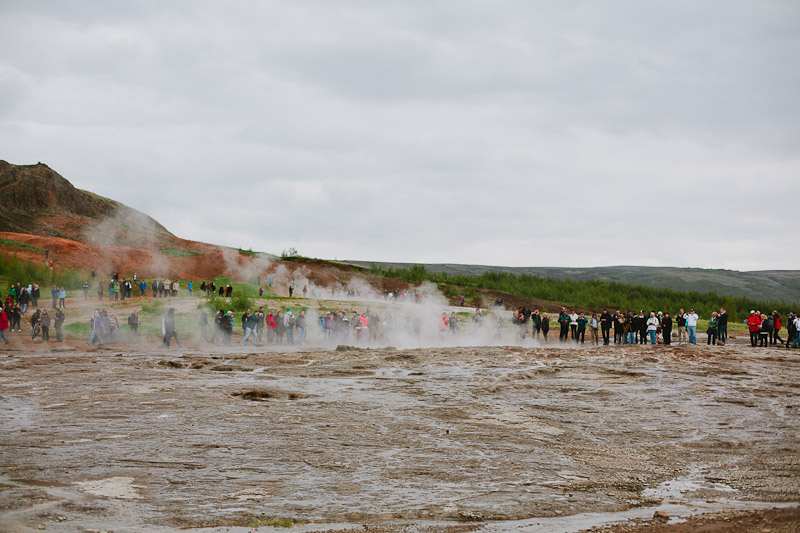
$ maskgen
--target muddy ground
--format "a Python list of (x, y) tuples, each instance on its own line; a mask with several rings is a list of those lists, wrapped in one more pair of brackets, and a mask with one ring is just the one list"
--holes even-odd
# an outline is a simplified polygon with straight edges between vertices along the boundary
[(658, 509), (672, 517), (744, 509), (794, 508), (787, 524), (797, 524), (796, 504), (800, 498), (799, 352), (737, 345), (704, 347), (492, 347), (329, 349), (231, 348), (209, 352), (132, 346), (66, 353), (22, 348), (2, 353), (0, 373), (0, 531), (89, 531), (155, 531), (191, 528), (263, 527), (275, 519), (296, 520), (300, 530), (357, 527), (412, 529), (580, 530), (617, 521), (651, 519)]

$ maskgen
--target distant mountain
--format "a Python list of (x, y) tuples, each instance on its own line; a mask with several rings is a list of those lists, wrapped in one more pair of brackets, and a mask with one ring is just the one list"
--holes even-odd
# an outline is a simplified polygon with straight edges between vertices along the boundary
[(117, 202), (76, 188), (67, 180), (44, 164), (26, 165), (16, 165), (0, 160), (0, 232), (12, 232), (64, 238), (86, 243), (124, 245), (129, 246), (137, 244), (143, 240), (150, 242), (174, 237), (167, 229), (147, 215)]
[[(731, 270), (669, 267), (619, 266), (584, 268), (540, 267), (510, 267), (479, 265), (440, 264), (423, 264), (428, 271), (438, 273), (473, 275), (479, 275), (487, 271), (534, 275), (559, 279), (586, 280), (595, 280), (670, 289), (682, 291), (715, 292), (722, 295), (739, 296), (761, 301), (766, 300), (784, 301), (788, 303), (800, 303), (800, 270), (747, 271), (743, 272)], [(346, 262), (367, 266), (374, 264), (387, 268), (409, 268), (415, 263), (390, 263), (359, 261)]]

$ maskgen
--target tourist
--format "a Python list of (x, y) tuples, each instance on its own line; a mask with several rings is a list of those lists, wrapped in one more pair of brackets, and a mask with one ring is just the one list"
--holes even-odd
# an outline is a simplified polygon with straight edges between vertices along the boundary
[(176, 309), (170, 308), (162, 320), (162, 326), (163, 342), (166, 347), (170, 347), (170, 340), (174, 338), (179, 348), (181, 346), (177, 335), (174, 313)]
[(686, 318), (684, 317), (685, 313), (683, 308), (681, 308), (676, 316), (676, 323), (678, 334), (678, 344), (685, 343), (686, 341)]
[(9, 341), (4, 332), (9, 329), (9, 321), (8, 316), (5, 310), (0, 306), (0, 336), (4, 341), (7, 345)]
[(133, 310), (127, 321), (133, 337), (135, 339), (138, 335), (139, 319), (137, 310)]
[(63, 338), (62, 327), (65, 320), (65, 315), (61, 309), (57, 309), (54, 319), (54, 325), (56, 333), (57, 342), (63, 342)]
[(549, 330), (549, 325), (550, 321), (546, 312), (542, 314), (541, 330), (543, 339), (546, 344), (547, 342), (547, 338)]
[(699, 320), (699, 316), (694, 309), (690, 309), (690, 312), (684, 315), (684, 317), (686, 320), (686, 327), (689, 340), (689, 343), (696, 344), (696, 331), (697, 321)]
[(306, 334), (307, 322), (305, 315), (305, 311), (301, 310), (298, 316), (295, 321), (295, 326), (297, 330), (297, 345), (303, 345)]
[(671, 317), (667, 311), (661, 321), (661, 325), (663, 334), (664, 344), (669, 346), (671, 343), (671, 337), (673, 326), (673, 322)]
[(770, 339), (770, 344), (774, 345), (779, 344), (783, 344), (783, 342), (779, 335), (779, 332), (782, 326), (781, 318), (777, 310), (774, 310), (772, 314), (773, 322), (773, 328), (772, 333)]
[(660, 325), (658, 318), (656, 316), (655, 312), (651, 312), (649, 317), (645, 323), (647, 333), (649, 337), (650, 343), (654, 345), (657, 344), (657, 331)]
[(709, 320), (707, 332), (707, 345), (716, 345), (718, 334), (718, 324), (719, 326), (718, 313), (713, 311)]
[(599, 343), (598, 331), (600, 324), (599, 320), (596, 313), (593, 313), (589, 321), (589, 325), (591, 334), (591, 340), (593, 345), (598, 345)]
[(91, 320), (92, 332), (86, 344), (93, 345), (95, 340), (99, 341), (99, 346), (104, 346), (103, 337), (105, 334), (105, 324), (100, 312), (97, 308)]
[(721, 308), (718, 315), (718, 342), (721, 344), (725, 344), (727, 340), (728, 336), (727, 334), (728, 316), (727, 312), (725, 308)]
[(579, 343), (583, 344), (585, 340), (585, 332), (588, 321), (583, 312), (575, 319), (576, 327), (575, 339), (576, 343), (581, 342)]
[(750, 337), (751, 347), (757, 347), (759, 338), (759, 333), (761, 329), (761, 319), (760, 314), (756, 314), (756, 310), (751, 310), (750, 315), (745, 322), (748, 326)]
[(42, 337), (42, 342), (49, 342), (49, 332), (51, 324), (51, 319), (48, 314), (46, 309), (43, 309), (40, 318)]

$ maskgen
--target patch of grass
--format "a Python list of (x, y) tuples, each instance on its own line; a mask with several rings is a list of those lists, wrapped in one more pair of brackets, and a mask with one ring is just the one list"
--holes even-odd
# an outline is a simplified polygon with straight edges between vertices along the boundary
[(251, 249), (249, 249), (245, 250), (240, 248), (238, 249), (237, 249), (240, 254), (245, 255), (255, 256), (259, 255), (259, 252), (255, 252)]
[(173, 248), (164, 248), (160, 251), (165, 254), (174, 257), (192, 257), (201, 255), (201, 253), (184, 250)]
[(80, 336), (84, 336), (88, 337), (91, 332), (91, 325), (88, 320), (84, 320), (86, 321), (81, 321), (65, 324), (63, 328), (64, 332), (70, 335)]
[(16, 246), (33, 250), (40, 251), (44, 252), (44, 249), (38, 246), (8, 239), (0, 238), (0, 244)]

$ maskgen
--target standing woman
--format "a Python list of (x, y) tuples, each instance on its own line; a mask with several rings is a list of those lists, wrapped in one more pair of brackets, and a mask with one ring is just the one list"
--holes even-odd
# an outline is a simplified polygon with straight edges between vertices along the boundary
[(42, 331), (42, 338), (43, 342), (49, 342), (49, 331), (51, 322), (50, 316), (49, 316), (46, 309), (43, 309), (40, 319)]
[(650, 343), (654, 345), (657, 344), (657, 330), (659, 326), (659, 322), (654, 312), (651, 312), (650, 315), (645, 324), (646, 326), (646, 330), (650, 340)]
[(773, 318), (773, 330), (771, 336), (771, 344), (783, 344), (783, 340), (779, 337), (779, 332), (782, 326), (781, 318), (777, 310), (774, 310), (772, 314)]
[(707, 344), (710, 345), (716, 345), (716, 342), (718, 334), (718, 327), (719, 321), (717, 312), (712, 312), (711, 317), (709, 321), (707, 333), (708, 337)]
[(668, 312), (667, 311), (662, 319), (661, 324), (663, 335), (665, 345), (671, 345), (671, 333), (673, 325), (673, 321)]
[(548, 336), (550, 320), (547, 313), (543, 313), (541, 321), (541, 332), (545, 343), (547, 343), (547, 336)]

